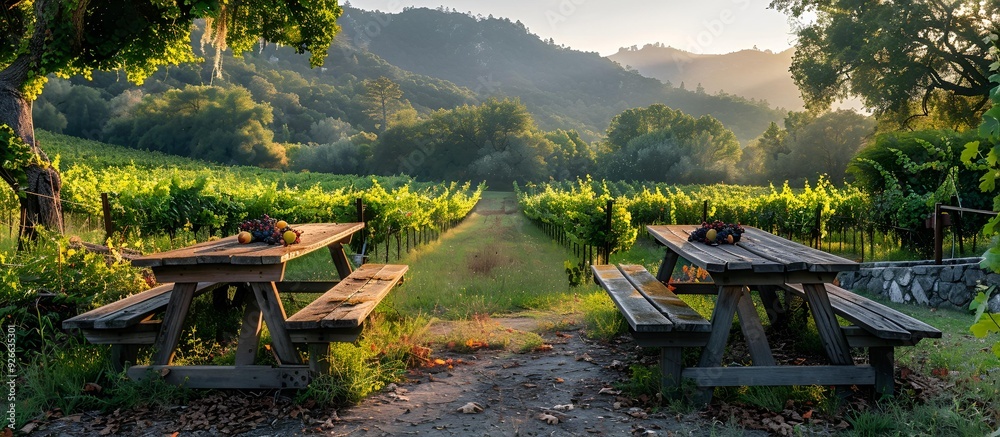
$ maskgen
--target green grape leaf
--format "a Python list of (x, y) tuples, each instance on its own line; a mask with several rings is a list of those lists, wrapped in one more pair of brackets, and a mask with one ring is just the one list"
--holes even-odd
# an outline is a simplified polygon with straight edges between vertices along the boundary
[[(998, 342), (994, 344), (992, 348), (993, 354), (999, 358), (1000, 358), (1000, 342)], [(993, 435), (996, 436), (1000, 436), (1000, 430), (999, 430)]]
[(994, 272), (1000, 271), (1000, 248), (992, 247), (983, 255), (983, 259), (980, 264), (981, 268), (987, 269)]
[(979, 187), (981, 191), (986, 192), (992, 192), (995, 188), (996, 172), (987, 172), (980, 178), (981, 182)]
[[(987, 294), (981, 291), (970, 303), (969, 310), (975, 311), (983, 306), (987, 301)], [(977, 313), (976, 321), (981, 316)]]
[(980, 136), (987, 139), (997, 139), (1000, 135), (1000, 106), (995, 106), (983, 114), (983, 122), (979, 129)]
[(987, 164), (991, 166), (995, 166), (1000, 160), (1000, 155), (998, 155), (996, 147), (992, 147), (987, 154), (986, 159)]
[(984, 317), (970, 327), (970, 332), (978, 338), (984, 338), (992, 332), (1000, 332), (1000, 328), (994, 320), (989, 317)]
[(971, 163), (973, 159), (979, 154), (980, 141), (974, 141), (966, 144), (964, 149), (961, 155), (961, 161), (965, 163)]
[(1000, 103), (1000, 86), (999, 86), (992, 88), (990, 92), (990, 97), (992, 101), (996, 103)]

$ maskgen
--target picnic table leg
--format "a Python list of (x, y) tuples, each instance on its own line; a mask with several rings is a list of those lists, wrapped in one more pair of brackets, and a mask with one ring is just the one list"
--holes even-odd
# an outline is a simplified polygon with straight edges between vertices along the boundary
[(802, 284), (806, 298), (815, 321), (820, 338), (833, 365), (849, 365), (853, 364), (849, 346), (846, 338), (838, 323), (830, 302), (828, 295), (823, 284)]
[(153, 365), (170, 365), (175, 350), (179, 342), (185, 319), (197, 287), (197, 283), (175, 283), (164, 316), (159, 332), (153, 346), (154, 353), (152, 359)]
[(870, 365), (876, 370), (875, 383), (875, 388), (876, 392), (883, 396), (893, 396), (894, 392), (894, 348), (890, 346), (885, 347), (869, 347), (868, 352)]
[(761, 321), (752, 301), (752, 298), (747, 288), (744, 287), (740, 296), (737, 307), (741, 328), (745, 338), (751, 358), (753, 366), (772, 366), (776, 365)]
[(348, 241), (335, 243), (329, 246), (333, 262), (338, 272), (339, 277), (342, 280), (352, 273), (352, 268), (349, 262), (343, 247), (344, 244), (349, 244), (349, 239)]
[(255, 297), (245, 293), (244, 300), (246, 306), (243, 316), (237, 347), (235, 358), (235, 366), (253, 365), (254, 364), (260, 340), (262, 329), (262, 312)]
[(679, 258), (679, 255), (668, 248), (664, 258), (662, 261), (656, 277), (661, 282), (666, 283), (668, 282), (677, 263)]
[(128, 364), (135, 364), (137, 360), (140, 345), (134, 344), (114, 344), (111, 348), (111, 355), (110, 359), (112, 368), (115, 372), (120, 372), (126, 369)]
[(272, 281), (263, 283), (251, 283), (257, 303), (261, 311), (270, 333), (272, 344), (278, 357), (282, 364), (300, 364), (301, 362), (285, 326), (286, 315), (276, 287)]
[[(698, 366), (707, 368), (720, 366), (734, 316), (737, 310), (738, 303), (743, 292), (743, 286), (722, 286), (711, 320), (712, 329), (709, 339), (702, 351)], [(695, 397), (695, 402), (706, 404), (712, 401), (714, 387), (707, 387), (699, 390)]]
[(758, 286), (757, 289), (769, 319), (770, 326), (781, 325), (787, 321), (787, 312), (785, 306), (778, 297), (777, 291), (775, 286)]

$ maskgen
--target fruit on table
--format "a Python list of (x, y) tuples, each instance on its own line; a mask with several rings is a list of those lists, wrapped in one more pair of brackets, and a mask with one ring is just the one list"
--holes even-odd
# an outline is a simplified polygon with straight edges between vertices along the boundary
[(286, 245), (294, 244), (298, 237), (298, 236), (294, 231), (288, 230), (283, 233), (283, 239)]
[(717, 236), (717, 231), (714, 229), (709, 229), (706, 233), (705, 239), (708, 241), (713, 242), (716, 240)]
[(279, 230), (282, 230), (288, 227), (288, 223), (287, 222), (283, 220), (279, 220), (275, 225), (275, 228)]
[(246, 231), (243, 231), (238, 234), (237, 239), (240, 244), (247, 244), (251, 242), (253, 238), (252, 237), (251, 233)]

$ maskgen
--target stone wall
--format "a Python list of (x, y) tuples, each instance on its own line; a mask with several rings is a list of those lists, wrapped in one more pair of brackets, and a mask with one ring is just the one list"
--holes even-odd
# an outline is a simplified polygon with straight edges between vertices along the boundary
[[(978, 283), (989, 285), (1000, 285), (1000, 274), (983, 272), (979, 266), (980, 258), (962, 258), (945, 260), (942, 266), (934, 265), (932, 261), (862, 263), (860, 271), (841, 273), (838, 277), (841, 287), (850, 290), (862, 290), (872, 294), (880, 295), (898, 303), (912, 303), (939, 308), (949, 308), (965, 310), (977, 293), (975, 288)], [(1000, 313), (1000, 292), (996, 292), (990, 300), (990, 311)]]

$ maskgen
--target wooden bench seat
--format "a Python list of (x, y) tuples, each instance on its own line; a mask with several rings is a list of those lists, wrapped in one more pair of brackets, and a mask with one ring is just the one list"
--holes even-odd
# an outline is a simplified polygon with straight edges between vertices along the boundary
[[(160, 322), (149, 320), (152, 315), (165, 309), (169, 301), (174, 284), (166, 283), (63, 321), (62, 325), (64, 329), (80, 329), (89, 342), (96, 344), (153, 344)], [(198, 283), (195, 294), (199, 295), (219, 287), (221, 283), (204, 282)]]
[[(825, 288), (835, 314), (849, 321), (869, 334), (890, 344), (905, 345), (911, 345), (924, 338), (942, 338), (941, 331), (921, 321), (879, 303), (866, 298), (832, 284), (825, 284)], [(787, 284), (782, 288), (799, 296), (804, 296), (804, 292), (801, 284)]]
[(408, 269), (406, 265), (365, 264), (308, 305), (286, 319), (286, 327), (295, 343), (323, 342), (322, 331), (334, 334), (360, 332), (363, 322), (379, 303), (402, 278)]
[(646, 347), (660, 347), (661, 384), (665, 392), (679, 393), (683, 367), (682, 360), (684, 347), (702, 347), (707, 344), (712, 328), (711, 323), (690, 307), (640, 265), (593, 265), (592, 269), (595, 279), (609, 294), (628, 324), (633, 337), (638, 345)]

